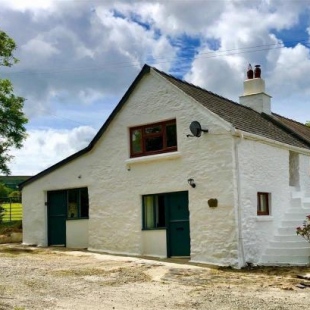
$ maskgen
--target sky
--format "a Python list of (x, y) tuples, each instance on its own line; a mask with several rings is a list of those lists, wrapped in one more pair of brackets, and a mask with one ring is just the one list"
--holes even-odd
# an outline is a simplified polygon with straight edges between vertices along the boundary
[(26, 98), (24, 111), (29, 120), (27, 127), (27, 138), (22, 149), (11, 151), (14, 158), (9, 165), (12, 175), (34, 175), (72, 154), (87, 146), (122, 97), (145, 63), (182, 79), (237, 102), (243, 93), (243, 83), (249, 63), (261, 65), (267, 93), (272, 96), (272, 111), (303, 123), (310, 120), (310, 0), (164, 0), (160, 1), (102, 0), (0, 0), (0, 28), (18, 43), (15, 55), (20, 61), (11, 68), (0, 68), (0, 78), (8, 78), (13, 82), (15, 94)]

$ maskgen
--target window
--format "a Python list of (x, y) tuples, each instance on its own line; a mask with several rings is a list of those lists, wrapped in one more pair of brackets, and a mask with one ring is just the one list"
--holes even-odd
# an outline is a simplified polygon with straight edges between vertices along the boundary
[(148, 229), (165, 228), (166, 224), (165, 216), (165, 212), (164, 195), (146, 195), (148, 196), (143, 196), (143, 229)]
[(89, 214), (88, 192), (87, 188), (82, 188), (78, 189), (72, 189), (67, 191), (68, 207), (68, 213), (67, 215), (68, 219), (87, 218), (88, 218)]
[(173, 151), (177, 151), (177, 142), (176, 123), (176, 119), (168, 121), (136, 127), (130, 129), (130, 148), (131, 157), (142, 156)]
[(257, 195), (257, 215), (270, 215), (270, 193), (262, 192), (258, 192)]

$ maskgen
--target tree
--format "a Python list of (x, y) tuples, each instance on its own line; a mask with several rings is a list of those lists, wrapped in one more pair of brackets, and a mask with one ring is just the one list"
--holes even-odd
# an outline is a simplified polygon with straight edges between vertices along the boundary
[(1, 202), (1, 198), (7, 198), (10, 192), (10, 189), (5, 186), (4, 184), (0, 183), (0, 200)]
[[(10, 174), (8, 164), (13, 157), (10, 153), (11, 148), (21, 148), (23, 140), (26, 138), (26, 130), (25, 125), (28, 121), (22, 110), (25, 99), (21, 97), (14, 95), (13, 90), (13, 86), (9, 79), (0, 79), (0, 173)], [(10, 67), (18, 61), (13, 55), (14, 50), (16, 49), (16, 45), (13, 39), (12, 39), (4, 32), (0, 30), (0, 66)]]

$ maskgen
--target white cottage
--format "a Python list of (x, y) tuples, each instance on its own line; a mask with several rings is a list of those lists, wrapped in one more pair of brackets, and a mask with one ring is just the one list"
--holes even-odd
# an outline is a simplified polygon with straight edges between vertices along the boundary
[(59, 245), (111, 253), (160, 257), (189, 257), (192, 262), (241, 267), (248, 263), (267, 265), (283, 264), (304, 265), (309, 264), (310, 248), (308, 243), (296, 235), (295, 229), (310, 212), (310, 129), (304, 125), (271, 112), (270, 96), (265, 93), (264, 82), (258, 71), (253, 79), (250, 71), (239, 104), (166, 74), (146, 64), (120, 102), (89, 145), (82, 150), (22, 183), (23, 203), (23, 244), (40, 246)]

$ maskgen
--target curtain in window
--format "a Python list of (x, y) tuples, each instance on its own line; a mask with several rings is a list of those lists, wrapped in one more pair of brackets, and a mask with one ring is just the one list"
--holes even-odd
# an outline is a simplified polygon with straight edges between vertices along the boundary
[(144, 199), (144, 222), (145, 228), (154, 228), (154, 221), (155, 223), (154, 216), (154, 210), (153, 206), (154, 202), (153, 196), (145, 196)]

